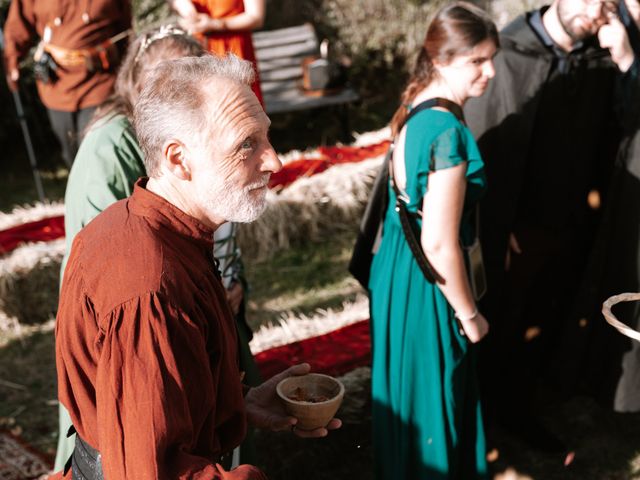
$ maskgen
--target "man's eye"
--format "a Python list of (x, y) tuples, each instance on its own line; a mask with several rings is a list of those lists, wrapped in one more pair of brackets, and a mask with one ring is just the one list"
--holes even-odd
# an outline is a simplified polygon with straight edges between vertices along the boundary
[(241, 144), (241, 149), (249, 149), (253, 148), (253, 140), (249, 138), (246, 138)]

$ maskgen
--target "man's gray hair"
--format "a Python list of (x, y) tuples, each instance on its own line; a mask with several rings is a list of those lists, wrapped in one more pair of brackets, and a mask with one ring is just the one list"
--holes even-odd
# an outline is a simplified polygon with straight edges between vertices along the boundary
[(205, 55), (201, 57), (188, 57), (166, 61), (159, 64), (150, 75), (134, 107), (133, 118), (136, 135), (144, 155), (144, 162), (148, 177), (152, 177), (158, 175), (162, 146), (167, 140), (174, 138), (183, 140), (204, 134), (210, 129), (207, 120), (212, 114), (206, 111), (206, 88), (215, 88), (211, 81), (217, 77), (250, 86), (256, 76), (251, 63), (240, 59), (231, 53), (223, 57), (212, 55)]

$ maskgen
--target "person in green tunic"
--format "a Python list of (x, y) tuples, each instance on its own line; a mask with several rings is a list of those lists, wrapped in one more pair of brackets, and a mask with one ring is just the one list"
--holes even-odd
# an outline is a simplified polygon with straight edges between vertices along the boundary
[[(389, 187), (389, 205), (385, 214), (380, 245), (373, 259), (369, 284), (371, 301), (372, 349), (373, 442), (376, 476), (380, 479), (453, 479), (467, 480), (487, 477), (485, 443), (475, 366), (474, 344), (488, 332), (488, 323), (477, 309), (468, 274), (462, 247), (472, 244), (477, 237), (475, 222), (476, 203), (485, 189), (483, 162), (472, 134), (455, 114), (468, 98), (482, 95), (494, 73), (493, 59), (498, 47), (498, 34), (495, 26), (485, 12), (471, 4), (456, 2), (439, 9), (430, 25), (413, 74), (402, 96), (402, 104), (390, 123), (396, 146), (391, 163), (396, 184), (407, 198), (409, 212), (420, 212), (420, 245), (438, 278), (437, 284), (427, 281), (409, 247), (395, 207), (396, 195)], [(451, 109), (435, 107), (419, 111), (404, 124), (412, 108), (431, 98), (438, 98)]]
[[(206, 54), (201, 44), (181, 29), (170, 26), (162, 26), (138, 37), (129, 50), (118, 74), (114, 95), (98, 109), (87, 130), (70, 172), (65, 195), (65, 215), (66, 249), (61, 268), (61, 281), (74, 238), (81, 229), (102, 211), (117, 201), (129, 197), (138, 178), (146, 175), (142, 153), (130, 121), (134, 104), (152, 68), (162, 61), (188, 56), (200, 56)], [(244, 383), (254, 386), (261, 383), (260, 376), (248, 346), (251, 332), (244, 320), (243, 307), (243, 293), (246, 288), (238, 248), (235, 239), (235, 224), (225, 224), (216, 231), (214, 253), (219, 262), (223, 282), (227, 290), (232, 309), (240, 318), (238, 329), (241, 358), (241, 367), (246, 373)], [(64, 407), (59, 405), (59, 438), (54, 470), (61, 470), (74, 449), (74, 437), (66, 438), (71, 421)], [(250, 463), (253, 452), (252, 441), (243, 444), (242, 455), (236, 462)]]

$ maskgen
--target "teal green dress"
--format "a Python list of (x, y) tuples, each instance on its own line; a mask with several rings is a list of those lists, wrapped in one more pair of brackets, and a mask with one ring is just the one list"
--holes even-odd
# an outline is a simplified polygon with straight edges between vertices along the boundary
[[(469, 480), (486, 477), (485, 442), (476, 375), (476, 353), (470, 343), (458, 332), (452, 308), (438, 287), (426, 281), (407, 244), (395, 207), (395, 194), (389, 189), (390, 201), (385, 217), (381, 243), (372, 263), (369, 287), (371, 295), (373, 437), (376, 477), (380, 479), (426, 479)], [(426, 192), (429, 171), (449, 168), (467, 161), (467, 186), (460, 231), (462, 244), (470, 244), (475, 237), (474, 209), (486, 186), (482, 159), (471, 132), (449, 112), (429, 109), (416, 114), (407, 125), (405, 152), (407, 184), (405, 189), (410, 198), (409, 211), (417, 211)]]

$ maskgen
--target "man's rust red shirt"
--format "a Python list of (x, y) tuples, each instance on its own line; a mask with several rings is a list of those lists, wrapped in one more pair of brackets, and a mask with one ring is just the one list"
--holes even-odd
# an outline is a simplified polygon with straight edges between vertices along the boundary
[(76, 236), (64, 275), (56, 327), (56, 353), (60, 402), (68, 409), (79, 436), (101, 452), (105, 479), (262, 478), (260, 473), (248, 466), (226, 474), (215, 465), (220, 455), (231, 451), (246, 435), (246, 417), (238, 364), (235, 324), (212, 258), (212, 230), (145, 188), (143, 179), (136, 184), (132, 197), (114, 204), (93, 220)]

